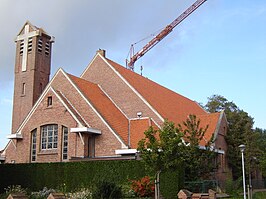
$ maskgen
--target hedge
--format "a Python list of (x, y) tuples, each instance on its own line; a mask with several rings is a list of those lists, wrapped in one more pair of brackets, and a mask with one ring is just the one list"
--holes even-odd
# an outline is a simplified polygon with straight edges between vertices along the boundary
[[(11, 185), (19, 185), (32, 191), (38, 191), (43, 189), (43, 187), (58, 189), (66, 191), (74, 191), (82, 187), (91, 187), (101, 180), (105, 180), (114, 182), (119, 185), (127, 184), (130, 179), (139, 179), (144, 176), (148, 175), (153, 176), (153, 174), (147, 171), (143, 162), (134, 160), (110, 160), (106, 161), (87, 161), (77, 162), (55, 163), (45, 163), (23, 164), (0, 164), (0, 193), (4, 192), (4, 188), (5, 188)], [(161, 174), (161, 179), (160, 184), (161, 188), (161, 192), (165, 198), (171, 198), (176, 197), (179, 189), (183, 183), (183, 171), (181, 168), (179, 171), (165, 172)]]

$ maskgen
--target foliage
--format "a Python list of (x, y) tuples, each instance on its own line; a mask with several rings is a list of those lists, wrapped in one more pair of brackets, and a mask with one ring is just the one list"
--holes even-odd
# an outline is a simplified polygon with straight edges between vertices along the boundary
[(75, 192), (71, 193), (68, 194), (68, 198), (71, 199), (92, 199), (92, 193), (89, 189), (85, 188), (81, 188), (81, 189)]
[(5, 188), (5, 192), (6, 194), (15, 193), (20, 193), (27, 194), (27, 193), (26, 189), (22, 188), (22, 186), (20, 185), (10, 185), (12, 186), (7, 186), (9, 187)]
[(265, 199), (266, 197), (266, 192), (258, 192), (254, 194), (253, 199)]
[(259, 148), (260, 152), (260, 156), (257, 156), (255, 160), (254, 157), (252, 162), (254, 164), (252, 165), (255, 170), (259, 165), (259, 168), (262, 172), (263, 176), (266, 177), (266, 145), (266, 129), (261, 129), (257, 128), (254, 130), (256, 134), (257, 132), (258, 137), (257, 142), (257, 147)]
[[(213, 170), (213, 158), (215, 157), (215, 153), (210, 150), (210, 144), (212, 143), (207, 143), (204, 150), (199, 148), (199, 143), (203, 138), (208, 126), (202, 128), (200, 124), (200, 120), (194, 115), (189, 115), (186, 121), (176, 126), (173, 122), (165, 121), (163, 125), (160, 129), (155, 129), (151, 127), (146, 131), (144, 132), (145, 138), (139, 141), (138, 146), (138, 150), (142, 159), (146, 166), (153, 171), (156, 175), (157, 181), (160, 181), (159, 177), (160, 171), (169, 171), (174, 170), (181, 167), (185, 168), (185, 173), (184, 177), (188, 180), (193, 180), (201, 178), (209, 175)], [(156, 183), (155, 192), (159, 189), (159, 185)], [(178, 190), (178, 187), (175, 188)]]
[(154, 181), (151, 180), (149, 176), (145, 176), (139, 180), (132, 180), (131, 183), (132, 183), (131, 186), (132, 190), (135, 192), (136, 196), (141, 197), (146, 197), (153, 196), (154, 194), (155, 188)]
[(257, 146), (258, 134), (253, 131), (253, 122), (254, 124), (253, 118), (248, 115), (248, 113), (238, 108), (236, 104), (227, 100), (227, 99), (222, 96), (218, 95), (214, 95), (208, 98), (209, 100), (205, 106), (205, 109), (210, 112), (217, 112), (224, 111), (226, 115), (228, 122), (228, 131), (226, 137), (226, 141), (228, 145), (228, 149), (227, 153), (228, 161), (229, 166), (232, 168), (233, 179), (235, 180), (241, 176), (241, 157), (239, 147), (239, 145), (244, 144), (246, 145), (245, 156), (246, 160), (247, 168), (252, 168), (251, 163), (252, 157), (256, 157), (261, 152)]
[(0, 199), (5, 199), (7, 198), (9, 194), (14, 193), (21, 193), (27, 195), (27, 190), (21, 187), (23, 186), (20, 185), (11, 185), (4, 189), (5, 191), (6, 192), (0, 195)]
[(138, 149), (140, 151), (141, 157), (147, 166), (153, 170), (153, 172), (160, 171), (177, 168), (184, 164), (185, 169), (185, 180), (193, 180), (201, 178), (202, 176), (210, 173), (213, 169), (212, 159), (214, 158), (215, 154), (210, 149), (210, 143), (206, 143), (205, 150), (199, 149), (199, 143), (203, 138), (208, 126), (202, 128), (200, 125), (200, 120), (194, 115), (190, 115), (184, 123), (176, 126), (173, 122), (165, 121), (165, 122), (161, 129), (156, 130), (151, 127), (145, 132), (145, 139), (143, 139), (139, 142)]
[(200, 124), (200, 120), (194, 115), (189, 115), (188, 119), (183, 123), (184, 129), (180, 124), (179, 127), (181, 132), (183, 132), (185, 141), (187, 146), (182, 148), (184, 151), (183, 156), (185, 168), (185, 180), (190, 181), (202, 179), (209, 179), (210, 174), (215, 168), (215, 164), (213, 164), (214, 159), (216, 155), (210, 148), (212, 141), (212, 137), (206, 144), (204, 149), (199, 149), (200, 142), (204, 137), (205, 133), (208, 129), (208, 125), (203, 128)]
[[(0, 180), (0, 193), (3, 193), (5, 188), (11, 185), (15, 185), (19, 184), (23, 187), (27, 187), (28, 190), (32, 192), (37, 192), (45, 187), (49, 188), (53, 188), (65, 193), (74, 193), (79, 191), (83, 187), (92, 190), (93, 186), (100, 180), (112, 181), (118, 185), (128, 185), (128, 179), (137, 179), (147, 175), (152, 175), (150, 171), (146, 170), (143, 162), (135, 160), (109, 160), (107, 161), (70, 162), (62, 163), (46, 163), (24, 164), (0, 164), (0, 171), (1, 175)], [(161, 185), (166, 192), (164, 194), (165, 199), (171, 192), (171, 190), (177, 190), (184, 180), (183, 177), (183, 169), (180, 167), (170, 173), (168, 171), (161, 174)]]
[(104, 180), (112, 181), (118, 184), (122, 184), (130, 178), (131, 179), (141, 177), (150, 174), (145, 169), (144, 165), (141, 161), (131, 160), (120, 161), (114, 160), (116, 161), (99, 161), (79, 162), (57, 163), (46, 163), (24, 164), (0, 164), (0, 171), (1, 175), (0, 182), (0, 193), (4, 191), (4, 188), (13, 185), (20, 184), (24, 187), (28, 188), (32, 191), (38, 191), (44, 188), (43, 187), (60, 189), (60, 191), (68, 192), (72, 192), (82, 187), (91, 187), (99, 181), (99, 179)]
[(48, 194), (53, 193), (57, 192), (53, 189), (49, 189), (46, 187), (43, 188), (43, 189), (37, 192), (33, 192), (31, 195), (31, 198), (34, 199), (45, 199), (50, 195)]
[(161, 129), (156, 130), (151, 126), (148, 130), (144, 132), (145, 136), (145, 139), (140, 140), (138, 144), (138, 151), (140, 152), (142, 160), (144, 161), (146, 166), (154, 171), (152, 172), (162, 171), (169, 168), (173, 169), (179, 166), (181, 161), (180, 159), (182, 151), (181, 151), (179, 146), (183, 143), (181, 139), (183, 135), (180, 133), (179, 128), (176, 128), (173, 122), (166, 121)]
[(230, 195), (233, 196), (237, 196), (239, 193), (243, 192), (242, 182), (242, 178), (240, 178), (237, 180), (233, 181), (232, 178), (227, 178), (225, 184), (225, 192)]
[(122, 198), (122, 191), (120, 186), (118, 186), (113, 182), (103, 181), (101, 181), (97, 183), (96, 190), (92, 193), (93, 198), (98, 199), (117, 199)]

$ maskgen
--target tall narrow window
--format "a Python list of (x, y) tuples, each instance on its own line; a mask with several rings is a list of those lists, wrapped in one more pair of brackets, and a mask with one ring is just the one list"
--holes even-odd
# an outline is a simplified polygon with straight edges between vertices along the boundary
[(47, 106), (52, 106), (52, 96), (49, 96), (47, 99)]
[(63, 146), (62, 149), (62, 158), (63, 160), (67, 160), (68, 158), (68, 128), (63, 126), (62, 130), (63, 132), (63, 136), (62, 143), (63, 141), (62, 146)]
[(31, 162), (35, 162), (36, 160), (36, 143), (37, 129), (34, 129), (31, 133)]
[(25, 95), (26, 93), (26, 83), (22, 83), (22, 93), (20, 94)]
[(58, 126), (56, 125), (46, 125), (41, 127), (41, 148), (42, 150), (51, 149), (56, 149), (58, 144)]

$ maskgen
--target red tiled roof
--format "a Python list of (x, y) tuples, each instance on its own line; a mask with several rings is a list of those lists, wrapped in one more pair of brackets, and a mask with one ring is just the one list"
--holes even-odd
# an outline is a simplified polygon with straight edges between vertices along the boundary
[(128, 120), (117, 108), (99, 87), (99, 86), (95, 84), (69, 74), (68, 74), (71, 79), (76, 85), (88, 100), (93, 106), (100, 114), (109, 125), (120, 137), (124, 142), (126, 145), (128, 142)]
[[(207, 140), (202, 140), (200, 144), (201, 145), (205, 146), (207, 141), (211, 139), (214, 132), (218, 123), (219, 115), (220, 113), (209, 114), (194, 101), (191, 100), (162, 86), (136, 73), (131, 71), (116, 63), (111, 60), (106, 59), (126, 80), (132, 86), (137, 90), (158, 113), (164, 118), (174, 122), (176, 124), (182, 124), (190, 114), (196, 115), (201, 121), (200, 125), (204, 128), (207, 124), (209, 126), (206, 132), (204, 138)], [(140, 135), (139, 139), (143, 138)]]
[(145, 138), (144, 132), (148, 129), (151, 124), (150, 118), (147, 118), (143, 119), (138, 119), (130, 120), (130, 142), (131, 148), (136, 148), (138, 147), (138, 143), (141, 139)]
[(200, 115), (207, 114), (204, 109), (203, 109), (195, 102), (187, 98), (164, 87), (144, 77), (137, 74), (108, 59), (107, 60), (129, 83), (132, 86), (140, 93), (157, 112), (164, 118), (177, 123), (184, 121), (189, 114)]
[(211, 113), (209, 114), (201, 115), (197, 115), (197, 118), (200, 119), (200, 124), (202, 128), (205, 128), (208, 124), (208, 128), (206, 132), (205, 133), (204, 138), (200, 143), (201, 146), (205, 146), (209, 140), (210, 142), (213, 135), (214, 134), (219, 121), (220, 115), (222, 113)]

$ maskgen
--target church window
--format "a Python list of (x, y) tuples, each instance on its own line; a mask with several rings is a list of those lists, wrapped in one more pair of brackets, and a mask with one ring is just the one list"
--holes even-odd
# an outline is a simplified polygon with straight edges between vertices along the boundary
[(49, 96), (47, 99), (47, 106), (52, 106), (52, 96)]
[(41, 38), (38, 40), (38, 52), (42, 53), (40, 52), (42, 52), (42, 48), (43, 42)]
[(37, 129), (34, 129), (31, 134), (31, 162), (35, 162), (36, 160), (36, 142), (37, 144), (36, 140), (37, 134)]
[(26, 93), (26, 83), (22, 83), (22, 93), (20, 94), (25, 95)]
[(53, 149), (57, 149), (58, 141), (58, 126), (56, 125), (46, 125), (41, 127), (41, 148), (42, 150)]
[(33, 41), (31, 36), (28, 41), (28, 52), (30, 53), (32, 50), (32, 43)]
[(24, 54), (23, 53), (24, 45), (24, 41), (21, 41), (20, 44), (20, 55)]
[(68, 154), (68, 128), (63, 126), (62, 130), (63, 132), (63, 136), (62, 143), (63, 141), (62, 146), (63, 146), (62, 153), (62, 158), (63, 160), (67, 160)]
[(47, 57), (50, 53), (50, 43), (48, 42), (46, 42), (45, 47), (45, 55), (47, 55)]

